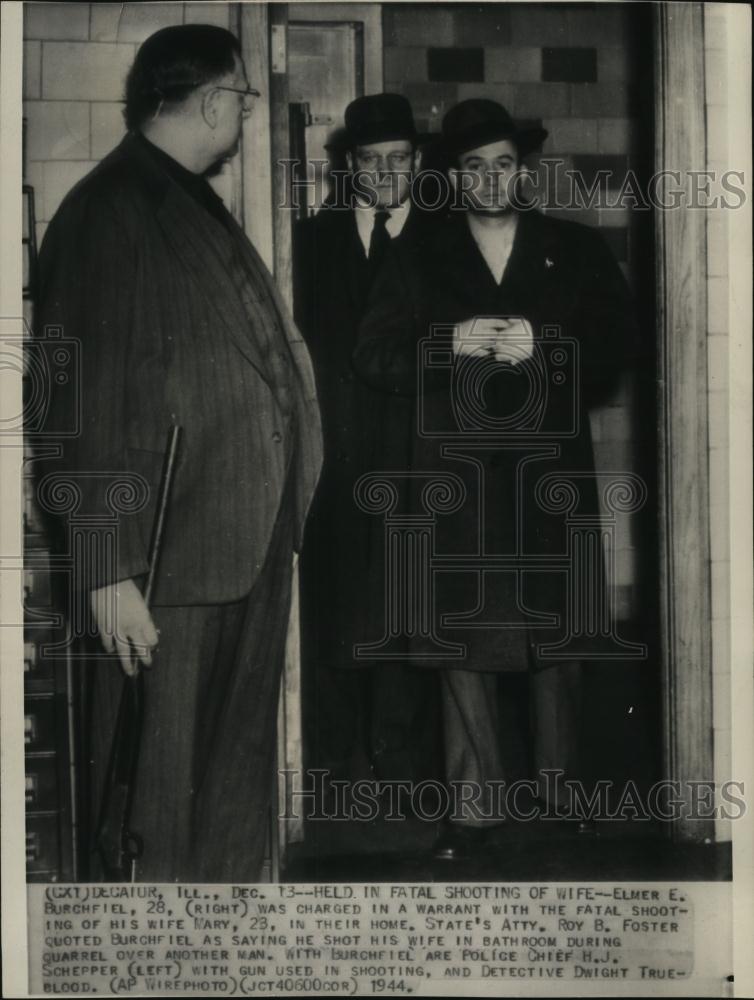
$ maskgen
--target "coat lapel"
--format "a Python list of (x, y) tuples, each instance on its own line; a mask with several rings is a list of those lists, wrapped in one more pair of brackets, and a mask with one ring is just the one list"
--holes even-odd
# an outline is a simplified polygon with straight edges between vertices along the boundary
[(560, 255), (557, 243), (552, 237), (543, 217), (537, 211), (531, 210), (521, 213), (510, 258), (501, 283), (496, 290), (496, 306), (513, 314), (540, 315), (550, 299), (553, 286), (560, 277)]

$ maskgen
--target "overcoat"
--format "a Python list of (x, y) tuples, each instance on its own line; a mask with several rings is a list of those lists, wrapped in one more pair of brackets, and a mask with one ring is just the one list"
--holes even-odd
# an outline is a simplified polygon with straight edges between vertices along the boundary
[[(176, 423), (183, 428), (180, 458), (173, 488), (155, 601), (167, 605), (217, 604), (239, 599), (251, 590), (265, 558), (287, 474), (292, 474), (298, 545), (321, 465), (321, 433), (313, 372), (305, 344), (288, 314), (268, 271), (239, 227), (227, 216), (232, 236), (154, 161), (138, 136), (130, 135), (69, 193), (47, 229), (40, 253), (38, 335), (55, 326), (79, 343), (75, 376), (54, 390), (48, 425), (50, 432), (70, 424), (71, 414), (78, 413), (79, 433), (65, 440), (61, 457), (47, 468), (93, 473), (77, 482), (82, 495), (77, 515), (108, 513), (109, 485), (123, 473), (138, 473), (150, 484), (150, 501), (137, 512), (121, 514), (116, 565), (91, 569), (89, 587), (144, 574), (167, 430)], [(232, 246), (259, 279), (258, 298), (244, 304), (232, 276)], [(279, 393), (281, 367), (290, 373), (295, 421), (289, 427)]]
[[(358, 379), (350, 362), (374, 276), (360, 240), (353, 209), (330, 206), (300, 225), (296, 234), (296, 318), (308, 344), (314, 363), (322, 413), (325, 455), (322, 475), (307, 527), (302, 569), (309, 623), (316, 634), (317, 655), (332, 666), (364, 666), (368, 661), (354, 656), (354, 646), (369, 641), (381, 625), (383, 597), (382, 567), (383, 531), (373, 517), (359, 507), (354, 497), (354, 486), (363, 474), (382, 468), (404, 468), (410, 457), (413, 402), (407, 398), (394, 400)], [(390, 244), (409, 247), (423, 241), (432, 227), (432, 217), (413, 206), (402, 231)]]
[[(581, 585), (567, 566), (574, 516), (592, 524), (599, 511), (588, 410), (611, 388), (634, 352), (636, 339), (631, 299), (624, 277), (597, 232), (577, 223), (549, 218), (531, 208), (520, 213), (510, 256), (501, 283), (496, 282), (472, 236), (465, 213), (453, 212), (431, 242), (395, 247), (373, 289), (352, 364), (362, 380), (394, 403), (409, 397), (413, 402), (411, 454), (406, 467), (411, 499), (392, 514), (425, 515), (433, 521), (432, 622), (429, 629), (402, 630), (407, 650), (419, 665), (478, 670), (519, 670), (555, 662), (542, 649), (570, 636), (576, 620), (569, 599)], [(451, 326), (475, 316), (522, 317), (532, 325), (535, 349), (530, 361), (514, 365), (499, 363), (483, 351), (471, 358), (454, 356)], [(427, 510), (425, 486), (438, 474), (461, 499)], [(591, 607), (603, 609), (606, 593), (600, 556), (592, 560)], [(405, 421), (403, 401), (395, 409)]]

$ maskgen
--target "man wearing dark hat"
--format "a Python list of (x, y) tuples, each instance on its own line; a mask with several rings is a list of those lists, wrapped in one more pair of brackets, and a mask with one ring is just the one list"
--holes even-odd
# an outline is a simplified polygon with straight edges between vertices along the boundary
[(401, 664), (371, 664), (354, 656), (353, 646), (373, 631), (384, 603), (380, 573), (382, 541), (377, 525), (354, 503), (353, 486), (363, 472), (406, 462), (412, 402), (389, 400), (355, 380), (350, 361), (367, 298), (388, 246), (418, 244), (430, 223), (430, 216), (411, 205), (411, 181), (420, 164), (419, 140), (409, 102), (400, 95), (384, 93), (357, 98), (345, 110), (345, 127), (329, 148), (347, 164), (349, 175), (345, 191), (297, 228), (295, 262), (296, 318), (313, 356), (323, 414), (325, 465), (308, 526), (302, 562), (302, 631), (305, 687), (304, 713), (310, 751), (308, 763), (329, 768), (334, 776), (411, 778), (420, 766), (422, 730), (435, 725), (423, 710), (431, 680), (405, 670)]
[[(574, 475), (579, 485), (579, 516), (598, 514), (588, 408), (615, 382), (633, 342), (632, 308), (624, 277), (597, 233), (583, 225), (549, 218), (521, 200), (516, 182), (525, 156), (545, 140), (545, 130), (517, 128), (504, 108), (491, 100), (471, 99), (448, 111), (441, 132), (455, 204), (441, 234), (420, 250), (398, 247), (377, 279), (353, 362), (363, 380), (389, 397), (420, 392), (416, 410), (422, 431), (413, 430), (409, 467), (420, 489), (423, 473), (451, 472), (463, 486), (460, 508), (437, 518), (435, 552), (446, 555), (504, 556), (497, 569), (458, 569), (435, 574), (433, 600), (440, 639), (463, 648), (455, 662), (431, 656), (424, 636), (412, 646), (420, 665), (441, 668), (446, 779), (451, 786), (480, 789), (479, 807), (468, 806), (453, 817), (436, 848), (436, 857), (453, 859), (473, 848), (507, 817), (487, 783), (511, 781), (511, 765), (501, 752), (498, 712), (498, 675), (529, 673), (534, 775), (540, 796), (547, 792), (547, 769), (578, 774), (580, 663), (566, 653), (559, 659), (542, 651), (567, 636), (567, 596), (577, 584), (547, 561), (568, 551), (564, 517), (548, 508), (540, 488), (549, 476)], [(541, 568), (516, 569), (517, 555), (539, 558)], [(595, 604), (604, 599), (600, 570), (590, 599)], [(419, 342), (431, 336), (432, 352), (419, 353)], [(418, 494), (409, 508), (420, 510)]]

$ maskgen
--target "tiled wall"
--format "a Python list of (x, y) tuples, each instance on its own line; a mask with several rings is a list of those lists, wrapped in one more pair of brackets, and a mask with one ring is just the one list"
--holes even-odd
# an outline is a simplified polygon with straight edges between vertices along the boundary
[[(728, 234), (729, 210), (719, 208), (707, 210), (708, 377), (710, 506), (710, 550), (712, 577), (712, 668), (715, 781), (720, 783), (735, 777), (731, 772), (731, 755), (730, 568), (730, 527), (729, 506), (730, 457), (728, 451), (728, 377), (730, 318), (729, 314), (730, 276)], [(730, 162), (727, 121), (730, 110), (727, 97), (726, 4), (712, 3), (704, 5), (707, 168), (720, 173), (735, 166)], [(730, 821), (717, 820), (716, 839), (731, 839)]]
[[(645, 5), (617, 4), (437, 4), (387, 3), (383, 5), (384, 90), (401, 92), (411, 101), (420, 131), (437, 132), (444, 113), (458, 101), (472, 97), (488, 97), (500, 102), (519, 120), (538, 121), (550, 132), (541, 155), (563, 160), (563, 166), (549, 175), (558, 177), (561, 202), (566, 198), (563, 182), (569, 169), (581, 171), (588, 186), (597, 170), (611, 170), (611, 188), (621, 181), (630, 167), (642, 176), (651, 155), (651, 122), (637, 120), (637, 112), (651, 63), (651, 46), (645, 31), (642, 49), (640, 16), (632, 8)], [(642, 302), (651, 338), (651, 252), (647, 254), (647, 214), (622, 209), (594, 208), (576, 212), (558, 209), (551, 212), (598, 226)], [(610, 405), (592, 413), (596, 463), (600, 469), (641, 471), (654, 462), (652, 442), (642, 442), (634, 415), (639, 409), (634, 388), (626, 379)], [(620, 619), (642, 616), (640, 579), (653, 571), (639, 563), (640, 521), (623, 514), (617, 524), (615, 602)]]
[(173, 24), (202, 22), (229, 27), (229, 4), (216, 2), (182, 3), (122, 3), (118, 4), (76, 3), (28, 3), (24, 5), (24, 65), (25, 181), (35, 187), (38, 242), (66, 192), (115, 146), (125, 132), (121, 100), (126, 74), (139, 44), (157, 29)]

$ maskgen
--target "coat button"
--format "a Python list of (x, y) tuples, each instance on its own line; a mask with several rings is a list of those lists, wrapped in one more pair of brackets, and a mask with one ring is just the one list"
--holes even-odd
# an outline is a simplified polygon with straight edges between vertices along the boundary
[(278, 443), (282, 441), (282, 435), (279, 431), (275, 431), (272, 435), (272, 438), (273, 442)]

